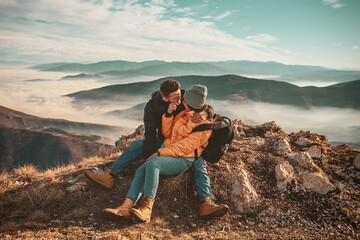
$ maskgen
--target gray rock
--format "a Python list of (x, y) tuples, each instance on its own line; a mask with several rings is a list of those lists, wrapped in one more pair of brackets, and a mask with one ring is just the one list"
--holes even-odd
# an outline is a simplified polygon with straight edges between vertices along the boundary
[(288, 183), (292, 182), (294, 179), (294, 169), (289, 162), (285, 161), (285, 162), (278, 164), (275, 168), (275, 173), (277, 181), (277, 188), (281, 191), (283, 192), (286, 191)]
[(318, 168), (313, 161), (313, 160), (308, 152), (300, 152), (294, 156), (294, 161), (300, 166), (308, 170), (313, 170)]
[(229, 183), (231, 187), (231, 192), (232, 196), (231, 198), (238, 212), (243, 213), (251, 212), (255, 207), (258, 201), (258, 195), (256, 191), (252, 186), (249, 180), (247, 172), (243, 169), (239, 170), (241, 171), (233, 172), (229, 179)]
[(314, 172), (305, 171), (301, 173), (300, 174), (305, 189), (316, 192), (320, 194), (326, 194), (331, 191), (334, 191), (336, 188), (323, 173)]
[(300, 136), (302, 137), (299, 137), (295, 143), (300, 146), (305, 146), (303, 147), (310, 146), (313, 144), (312, 141), (307, 138)]
[(322, 154), (322, 152), (321, 150), (318, 146), (314, 145), (312, 146), (306, 150), (312, 158), (321, 158)]
[(353, 164), (357, 169), (360, 169), (360, 154), (358, 154), (355, 158)]
[(283, 138), (279, 138), (277, 139), (276, 139), (273, 146), (275, 151), (278, 155), (283, 156), (288, 154), (292, 152), (289, 142), (285, 139)]

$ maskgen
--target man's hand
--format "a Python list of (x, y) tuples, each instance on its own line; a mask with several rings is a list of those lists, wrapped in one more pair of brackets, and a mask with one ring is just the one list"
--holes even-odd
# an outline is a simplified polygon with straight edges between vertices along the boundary
[(146, 162), (155, 157), (159, 156), (158, 153), (159, 152), (154, 152), (156, 153), (153, 153), (150, 157), (146, 159)]
[(195, 123), (199, 123), (205, 120), (206, 118), (207, 120), (208, 114), (206, 111), (201, 111), (203, 112), (199, 112), (195, 113), (193, 117), (192, 118), (192, 122)]
[(177, 107), (176, 103), (170, 103), (168, 107), (168, 110), (167, 110), (170, 115), (171, 113), (172, 115), (173, 111), (175, 111)]

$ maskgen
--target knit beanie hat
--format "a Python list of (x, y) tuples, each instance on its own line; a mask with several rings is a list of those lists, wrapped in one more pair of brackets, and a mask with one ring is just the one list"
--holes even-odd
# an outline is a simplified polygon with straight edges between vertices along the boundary
[(206, 86), (200, 85), (196, 85), (186, 90), (183, 99), (184, 97), (184, 99), (188, 105), (195, 109), (200, 109), (205, 105), (207, 93), (207, 89)]

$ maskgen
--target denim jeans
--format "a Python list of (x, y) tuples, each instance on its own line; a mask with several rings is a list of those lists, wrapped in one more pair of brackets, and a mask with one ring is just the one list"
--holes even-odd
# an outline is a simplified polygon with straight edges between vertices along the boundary
[[(121, 173), (142, 153), (145, 139), (139, 139), (134, 141), (128, 146), (128, 147), (115, 162), (111, 165), (110, 170), (111, 170), (117, 174)], [(161, 147), (162, 142), (161, 140), (157, 138), (156, 141), (156, 145), (157, 149)]]
[(155, 198), (158, 187), (159, 181), (159, 175), (176, 175), (181, 173), (187, 170), (192, 166), (193, 160), (188, 159), (180, 157), (161, 156), (159, 157), (155, 157), (151, 159), (147, 162), (140, 166), (136, 172), (128, 193), (126, 197), (130, 198), (136, 202), (141, 196), (144, 191), (144, 197), (148, 197)]
[[(202, 157), (199, 157), (199, 159), (192, 162), (191, 168), (194, 173), (195, 177), (195, 186), (200, 198), (206, 197), (210, 197), (212, 195), (210, 187), (210, 180), (207, 171), (205, 163)], [(121, 173), (141, 154), (143, 149), (145, 139), (140, 139), (132, 142), (128, 147), (115, 162), (111, 165), (110, 169), (117, 174)], [(160, 148), (162, 141), (159, 139), (157, 139), (157, 148)], [(169, 175), (175, 175), (174, 173)], [(140, 195), (141, 197), (141, 192)]]

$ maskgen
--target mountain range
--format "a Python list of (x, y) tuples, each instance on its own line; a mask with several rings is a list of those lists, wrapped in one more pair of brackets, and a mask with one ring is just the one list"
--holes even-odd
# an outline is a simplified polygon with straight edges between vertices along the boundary
[(105, 145), (109, 146), (114, 144), (114, 140), (103, 136), (109, 135), (116, 139), (126, 132), (128, 132), (128, 128), (68, 121), (67, 120), (42, 118), (30, 115), (0, 106), (0, 171), (5, 170), (11, 170), (12, 168), (26, 164), (32, 164), (42, 169), (46, 169), (79, 161), (85, 157), (89, 157), (99, 152)]
[(136, 100), (140, 97), (149, 98), (152, 92), (158, 89), (161, 82), (167, 79), (175, 79), (180, 83), (183, 89), (187, 89), (195, 84), (201, 84), (207, 86), (208, 90), (208, 99), (226, 101), (230, 100), (238, 103), (249, 102), (265, 102), (269, 103), (291, 105), (305, 108), (309, 108), (313, 106), (347, 108), (360, 109), (360, 80), (352, 81), (333, 85), (326, 87), (301, 87), (288, 83), (279, 81), (255, 79), (243, 77), (235, 75), (224, 75), (222, 76), (189, 76), (171, 77), (163, 78), (148, 82), (140, 82), (125, 84), (118, 84), (85, 91), (81, 91), (66, 95), (73, 98), (75, 102), (83, 100), (92, 101), (126, 101), (130, 99)]
[(130, 129), (125, 127), (112, 126), (99, 124), (86, 123), (80, 122), (76, 122), (60, 119), (43, 118), (31, 115), (0, 106), (0, 125), (13, 128), (29, 129), (33, 129), (50, 128), (60, 129), (64, 131), (74, 132), (95, 135), (106, 136), (113, 139), (116, 139), (123, 134), (130, 131)]
[(102, 76), (122, 78), (148, 76), (158, 77), (188, 75), (219, 75), (232, 74), (250, 76), (248, 77), (263, 75), (266, 79), (286, 81), (290, 82), (307, 81), (338, 82), (343, 82), (360, 79), (360, 71), (350, 70), (343, 70), (331, 69), (318, 66), (288, 65), (276, 62), (233, 61), (191, 62), (176, 62), (154, 61), (136, 62), (122, 61), (119, 60), (115, 61), (105, 61), (87, 64), (75, 63), (62, 63), (64, 62), (36, 65), (30, 68), (45, 71), (88, 73), (96, 73)]

